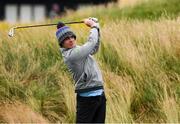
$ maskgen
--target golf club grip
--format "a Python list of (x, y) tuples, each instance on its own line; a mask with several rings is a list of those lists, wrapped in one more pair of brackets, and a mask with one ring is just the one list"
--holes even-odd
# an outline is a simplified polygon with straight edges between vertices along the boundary
[[(57, 23), (52, 23), (54, 24), (47, 24), (39, 25), (35, 25), (23, 26), (15, 27), (15, 29), (25, 28), (36, 27), (48, 26), (57, 25)], [(77, 21), (75, 22), (67, 22), (63, 24), (71, 24), (84, 23), (84, 21)]]

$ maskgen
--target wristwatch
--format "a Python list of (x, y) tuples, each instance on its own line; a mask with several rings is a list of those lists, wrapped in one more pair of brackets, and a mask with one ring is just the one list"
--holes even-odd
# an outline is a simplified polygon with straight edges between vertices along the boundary
[(92, 28), (96, 28), (99, 32), (99, 27), (95, 26), (90, 27)]

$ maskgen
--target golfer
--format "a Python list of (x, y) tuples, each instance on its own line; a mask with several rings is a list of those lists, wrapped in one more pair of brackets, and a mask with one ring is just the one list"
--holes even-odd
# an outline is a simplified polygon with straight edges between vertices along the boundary
[(106, 98), (104, 92), (103, 82), (102, 75), (97, 63), (96, 62), (92, 55), (93, 55), (98, 51), (100, 43), (100, 32), (98, 20), (95, 18), (87, 18), (83, 20), (85, 21), (84, 22), (87, 26), (91, 28), (90, 31), (89, 35), (85, 44), (81, 45), (83, 46), (76, 45), (76, 36), (72, 30), (67, 26), (61, 22), (58, 23), (57, 28), (56, 37), (57, 37), (61, 52), (65, 63), (72, 74), (75, 81), (75, 93), (77, 93), (76, 100), (77, 100), (76, 113), (76, 123), (104, 123), (105, 121), (106, 109)]

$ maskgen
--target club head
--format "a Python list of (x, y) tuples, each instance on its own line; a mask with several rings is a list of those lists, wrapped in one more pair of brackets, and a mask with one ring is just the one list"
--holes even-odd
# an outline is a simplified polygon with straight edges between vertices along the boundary
[(8, 33), (8, 35), (9, 37), (13, 37), (15, 32), (15, 28), (11, 28)]

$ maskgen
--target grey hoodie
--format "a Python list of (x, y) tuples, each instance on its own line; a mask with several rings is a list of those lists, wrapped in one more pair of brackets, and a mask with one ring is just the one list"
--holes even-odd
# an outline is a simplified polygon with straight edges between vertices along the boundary
[(64, 48), (60, 48), (64, 61), (67, 66), (69, 70), (73, 75), (73, 79), (75, 80), (75, 92), (77, 93), (81, 93), (99, 89), (103, 89), (103, 82), (102, 75), (97, 63), (96, 62), (92, 55), (96, 53), (98, 51), (100, 42), (100, 36), (99, 29), (98, 29), (94, 27), (90, 30), (90, 33), (86, 43), (84, 45), (80, 46), (76, 45), (76, 46), (70, 49)]

